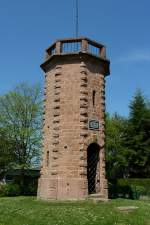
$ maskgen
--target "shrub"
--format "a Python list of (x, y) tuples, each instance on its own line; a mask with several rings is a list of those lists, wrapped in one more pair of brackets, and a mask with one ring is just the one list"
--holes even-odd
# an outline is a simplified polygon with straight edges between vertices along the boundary
[(140, 196), (144, 194), (145, 190), (146, 189), (142, 186), (139, 186), (131, 185), (132, 195), (132, 199), (137, 200), (141, 197)]
[(23, 194), (27, 196), (36, 196), (37, 194), (37, 186), (33, 184), (29, 184), (29, 185), (24, 186), (24, 193)]
[(150, 179), (144, 179), (138, 178), (140, 179), (136, 178), (131, 178), (127, 179), (119, 179), (117, 182), (117, 184), (122, 186), (127, 185), (131, 187), (133, 190), (134, 188), (132, 187), (143, 187), (141, 193), (141, 194), (146, 196), (150, 196)]
[(116, 180), (111, 180), (111, 183), (109, 183), (109, 198), (117, 198), (119, 197), (124, 198), (135, 199), (139, 199), (141, 195), (148, 196), (150, 196), (150, 179), (120, 179)]
[(132, 190), (130, 186), (128, 185), (117, 185), (117, 191), (118, 197), (127, 198), (132, 198)]
[(18, 184), (4, 184), (0, 186), (0, 194), (1, 198), (3, 196), (9, 196), (10, 197), (15, 196), (19, 196), (21, 192), (20, 189), (20, 188)]

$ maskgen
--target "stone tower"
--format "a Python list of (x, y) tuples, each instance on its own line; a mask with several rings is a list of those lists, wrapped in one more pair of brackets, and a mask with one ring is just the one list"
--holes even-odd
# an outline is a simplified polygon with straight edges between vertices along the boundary
[(56, 199), (61, 200), (84, 199), (89, 195), (97, 194), (101, 198), (108, 198), (107, 187), (107, 181), (105, 177), (105, 93), (105, 76), (109, 75), (109, 62), (106, 58), (105, 46), (82, 36), (81, 38), (75, 38), (58, 40), (48, 48), (46, 50), (46, 56), (45, 61), (41, 66), (45, 73), (45, 105), (43, 135), (43, 158), (40, 177), (38, 187), (38, 197), (44, 199)]

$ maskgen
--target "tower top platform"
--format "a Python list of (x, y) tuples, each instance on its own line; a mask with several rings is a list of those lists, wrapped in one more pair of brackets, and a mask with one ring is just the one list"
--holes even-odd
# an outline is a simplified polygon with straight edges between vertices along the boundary
[(103, 62), (105, 69), (105, 75), (109, 75), (109, 66), (110, 62), (106, 57), (106, 49), (105, 45), (102, 44), (90, 39), (86, 37), (80, 37), (76, 38), (68, 38), (56, 40), (55, 42), (46, 49), (46, 54), (44, 63), (41, 64), (41, 68), (46, 72), (47, 65), (48, 65), (53, 58), (65, 56), (78, 56), (76, 55), (94, 57), (95, 59), (100, 61)]

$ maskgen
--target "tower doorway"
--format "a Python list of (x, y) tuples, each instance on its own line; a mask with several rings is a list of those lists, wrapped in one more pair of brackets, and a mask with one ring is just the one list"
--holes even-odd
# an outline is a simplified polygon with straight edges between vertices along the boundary
[(89, 194), (96, 193), (96, 185), (97, 171), (99, 160), (99, 154), (100, 148), (98, 144), (94, 143), (93, 143), (89, 145), (87, 149), (87, 171), (88, 187), (88, 192)]

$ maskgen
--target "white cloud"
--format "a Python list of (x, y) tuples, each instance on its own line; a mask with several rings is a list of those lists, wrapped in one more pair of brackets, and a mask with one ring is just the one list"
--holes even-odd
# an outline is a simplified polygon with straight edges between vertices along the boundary
[(122, 56), (114, 60), (114, 63), (119, 62), (123, 63), (126, 62), (139, 62), (141, 61), (150, 62), (150, 51), (146, 51), (140, 50), (139, 51), (135, 51), (131, 52), (125, 56)]

